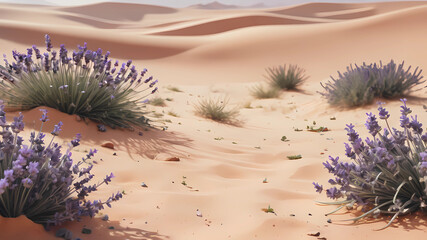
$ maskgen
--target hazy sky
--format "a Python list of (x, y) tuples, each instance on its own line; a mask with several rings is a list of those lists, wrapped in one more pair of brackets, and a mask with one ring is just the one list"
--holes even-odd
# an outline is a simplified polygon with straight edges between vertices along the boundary
[[(315, 0), (253, 0), (216, 0), (219, 2), (226, 4), (245, 6), (251, 5), (259, 3), (263, 3), (268, 6), (292, 5), (297, 4), (311, 2), (341, 2), (345, 3), (352, 2), (370, 2), (381, 1), (379, 0)], [(145, 4), (150, 4), (166, 6), (175, 7), (185, 7), (190, 5), (202, 3), (205, 4), (211, 2), (215, 0), (114, 0), (114, 2), (129, 2)], [(101, 2), (105, 2), (105, 0), (0, 0), (0, 2), (20, 3), (37, 4), (62, 5), (78, 5)], [(387, 0), (390, 1), (400, 1), (398, 0)], [(404, 1), (406, 0), (399, 0)]]

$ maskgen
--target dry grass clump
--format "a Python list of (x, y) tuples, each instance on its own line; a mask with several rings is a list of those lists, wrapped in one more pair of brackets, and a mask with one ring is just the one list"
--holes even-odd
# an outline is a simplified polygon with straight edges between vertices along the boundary
[(162, 98), (157, 96), (149, 100), (149, 104), (153, 105), (154, 106), (158, 106), (162, 107), (166, 106), (165, 100)]
[(296, 65), (288, 65), (290, 66), (285, 65), (276, 67), (268, 68), (266, 69), (267, 73), (267, 77), (269, 80), (270, 85), (274, 88), (277, 88), (285, 90), (292, 90), (296, 89), (300, 85), (308, 78), (305, 74), (305, 70)]
[(195, 113), (205, 118), (211, 119), (218, 122), (227, 123), (232, 123), (236, 121), (236, 117), (238, 116), (239, 112), (237, 108), (228, 109), (228, 99), (214, 99), (211, 98), (207, 99), (203, 99), (199, 101), (197, 105), (195, 105)]
[(262, 84), (258, 84), (250, 89), (251, 95), (254, 97), (258, 99), (263, 99), (278, 98), (280, 95), (280, 89), (279, 89), (275, 87), (265, 88)]

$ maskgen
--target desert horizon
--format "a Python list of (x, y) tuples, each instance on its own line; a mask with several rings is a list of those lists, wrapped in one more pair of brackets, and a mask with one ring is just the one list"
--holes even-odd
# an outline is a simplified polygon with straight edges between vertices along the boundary
[[(59, 52), (60, 44), (65, 44), (69, 52), (86, 43), (89, 50), (111, 51), (110, 58), (125, 63), (130, 58), (138, 69), (148, 68), (147, 74), (157, 80), (158, 92), (143, 99), (161, 98), (165, 100), (161, 105), (146, 104), (144, 111), (156, 128), (132, 130), (108, 127), (106, 132), (99, 132), (96, 123), (43, 106), (23, 111), (25, 128), (22, 133), (25, 139), (40, 128), (40, 109), (47, 109), (50, 120), (42, 126), (47, 136), (59, 121), (64, 122), (63, 130), (55, 140), (65, 146), (78, 133), (82, 134), (81, 145), (70, 151), (77, 161), (95, 147), (98, 151), (91, 162), (97, 182), (112, 171), (115, 176), (110, 184), (104, 185), (90, 196), (91, 200), (104, 199), (114, 192), (124, 192), (123, 198), (104, 209), (93, 218), (86, 217), (81, 221), (68, 222), (49, 231), (25, 217), (11, 218), (0, 217), (0, 239), (58, 239), (54, 232), (63, 227), (73, 232), (73, 239), (144, 239), (148, 240), (271, 239), (383, 239), (422, 238), (427, 231), (426, 218), (416, 214), (399, 217), (385, 230), (375, 231), (388, 223), (390, 217), (386, 216), (357, 223), (339, 221), (360, 215), (360, 209), (324, 216), (336, 207), (319, 205), (315, 201), (328, 201), (325, 195), (316, 193), (312, 183), (317, 182), (327, 185), (330, 175), (322, 163), (330, 156), (346, 159), (344, 144), (347, 140), (346, 124), (352, 123), (363, 139), (369, 135), (365, 127), (366, 113), (378, 113), (376, 101), (381, 101), (390, 113), (389, 125), (398, 127), (401, 103), (398, 96), (390, 99), (375, 97), (371, 104), (350, 108), (332, 105), (318, 92), (324, 92), (322, 85), (346, 71), (349, 66), (395, 62), (411, 68), (427, 69), (427, 50), (426, 43), (427, 1), (399, 1), (393, 2), (339, 3), (306, 3), (289, 6), (253, 8), (209, 9), (202, 7), (178, 8), (145, 4), (108, 2), (74, 6), (53, 6), (0, 3), (0, 51), (9, 62), (13, 61), (12, 51), (25, 53), (33, 44), (44, 51), (46, 33), (52, 40), (53, 49)], [(253, 88), (268, 81), (267, 68), (286, 65), (298, 65), (305, 70), (306, 80), (295, 90), (281, 91), (278, 97), (260, 100), (251, 94)], [(239, 110), (235, 124), (227, 124), (204, 118), (195, 113), (195, 106), (208, 99), (228, 101), (227, 108)], [(407, 96), (407, 104), (426, 126), (427, 89), (425, 82)], [(7, 120), (12, 121), (19, 113), (6, 108)], [(308, 131), (310, 127), (326, 127), (329, 131)], [(82, 233), (82, 228), (92, 229), (90, 234)], [(103, 147), (106, 143), (112, 144), (114, 149)], [(272, 207), (274, 213), (261, 210)], [(101, 220), (107, 213), (109, 220)], [(300, 155), (296, 160), (287, 158)], [(319, 236), (308, 235), (318, 232)]]

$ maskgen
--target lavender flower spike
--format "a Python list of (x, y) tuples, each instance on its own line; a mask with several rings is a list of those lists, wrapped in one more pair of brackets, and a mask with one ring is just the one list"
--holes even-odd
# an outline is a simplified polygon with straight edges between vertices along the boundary
[(55, 124), (54, 129), (51, 133), (52, 135), (57, 136), (58, 136), (60, 131), (61, 131), (61, 126), (62, 128), (63, 124), (61, 121), (56, 125)]
[(390, 116), (389, 112), (382, 106), (382, 103), (379, 103), (379, 105), (380, 105), (378, 109), (379, 111), (379, 118), (385, 120), (389, 118)]
[(51, 40), (49, 35), (47, 33), (45, 36), (45, 41), (47, 49), (46, 47), (46, 49), (49, 53), (53, 47), (51, 43)]
[(44, 122), (48, 121), (47, 112), (49, 112), (45, 109), (41, 109), (39, 110), (43, 113), (41, 119), (40, 117), (40, 121)]
[(314, 182), (311, 184), (313, 184), (316, 190), (316, 192), (321, 193), (323, 190), (323, 185), (319, 185), (319, 184)]

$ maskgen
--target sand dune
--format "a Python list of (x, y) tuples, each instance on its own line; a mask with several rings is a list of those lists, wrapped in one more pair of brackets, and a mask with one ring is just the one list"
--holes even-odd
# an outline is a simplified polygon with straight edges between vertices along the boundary
[[(98, 180), (112, 171), (116, 176), (112, 183), (92, 195), (93, 199), (104, 199), (113, 192), (125, 190), (126, 196), (111, 208), (102, 211), (110, 217), (110, 221), (103, 221), (98, 217), (64, 225), (82, 239), (106, 240), (142, 239), (149, 240), (288, 239), (315, 239), (306, 234), (318, 230), (326, 239), (372, 239), (423, 238), (427, 229), (424, 219), (416, 216), (399, 220), (385, 231), (373, 231), (386, 224), (387, 219), (378, 219), (369, 224), (356, 225), (335, 223), (335, 219), (348, 219), (355, 215), (351, 212), (327, 217), (323, 215), (335, 208), (316, 205), (315, 200), (326, 200), (314, 192), (312, 181), (326, 183), (330, 176), (321, 164), (330, 155), (343, 157), (346, 135), (344, 125), (352, 121), (363, 136), (367, 136), (364, 128), (365, 112), (377, 112), (374, 105), (349, 110), (330, 107), (317, 91), (322, 91), (320, 84), (352, 63), (396, 60), (427, 69), (425, 40), (427, 36), (424, 25), (427, 21), (427, 2), (390, 2), (384, 3), (344, 4), (316, 3), (269, 9), (231, 9), (225, 10), (179, 9), (124, 3), (105, 3), (74, 7), (55, 7), (0, 4), (0, 53), (6, 53), (10, 59), (11, 49), (23, 52), (33, 44), (44, 47), (44, 34), (49, 33), (55, 47), (64, 42), (70, 51), (75, 45), (87, 42), (90, 49), (102, 48), (111, 52), (111, 57), (122, 60), (133, 59), (138, 68), (146, 67), (160, 82), (160, 97), (169, 99), (164, 107), (147, 106), (147, 112), (157, 112), (149, 115), (159, 126), (168, 125), (167, 131), (155, 130), (127, 131), (109, 128), (105, 133), (97, 132), (96, 123), (79, 121), (74, 117), (49, 108), (50, 121), (45, 126), (46, 135), (58, 121), (64, 121), (64, 130), (56, 140), (66, 143), (77, 133), (83, 134), (82, 145), (72, 152), (74, 159), (80, 159), (91, 148), (99, 149), (94, 170)], [(297, 64), (306, 69), (309, 77), (299, 91), (283, 92), (280, 98), (259, 100), (250, 95), (249, 89), (264, 80), (265, 68), (287, 63)], [(196, 116), (194, 106), (199, 100), (210, 97), (219, 98), (228, 97), (230, 106), (240, 108), (239, 126), (222, 124)], [(48, 232), (24, 217), (14, 219), (0, 218), (1, 239), (53, 239), (56, 228)], [(408, 97), (410, 106), (424, 123), (427, 113), (422, 107), (426, 103), (427, 87)], [(39, 128), (40, 107), (24, 112), (26, 128), (24, 135), (28, 138), (31, 130)], [(398, 126), (399, 101), (388, 100), (386, 105), (392, 116), (391, 125)], [(332, 131), (321, 133), (294, 130), (304, 129), (314, 121), (320, 126), (327, 126)], [(116, 149), (109, 149), (99, 146), (107, 141), (113, 143)], [(80, 233), (83, 226), (92, 228), (91, 236)], [(286, 156), (302, 154), (302, 159), (290, 160)], [(261, 210), (272, 206), (277, 215)], [(164, 161), (171, 157), (180, 157), (180, 162)], [(169, 86), (178, 87), (182, 92), (171, 91)], [(19, 113), (8, 113), (8, 121)], [(195, 216), (197, 208), (204, 217)], [(283, 136), (287, 136), (288, 142), (280, 141)], [(329, 218), (334, 219), (332, 224), (326, 223)], [(140, 187), (143, 181), (149, 188)]]
[(298, 5), (297, 6), (285, 7), (281, 9), (276, 9), (270, 12), (291, 15), (311, 17), (317, 17), (337, 19), (351, 19), (372, 16), (377, 14), (381, 14), (393, 11), (398, 11), (407, 8), (415, 7), (421, 5), (425, 5), (425, 2), (409, 2), (389, 2), (367, 3), (355, 3), (351, 4), (343, 3), (310, 3)]
[(292, 17), (286, 17), (263, 15), (259, 16), (255, 15), (248, 16), (242, 16), (227, 18), (222, 18), (215, 20), (211, 20), (207, 22), (202, 23), (193, 25), (188, 27), (181, 27), (177, 29), (158, 32), (153, 34), (158, 35), (185, 36), (191, 36), (206, 35), (215, 34), (238, 29), (255, 26), (276, 25), (300, 24), (319, 23), (319, 21), (308, 19), (304, 19)]
[(90, 5), (73, 7), (61, 7), (56, 9), (67, 12), (71, 12), (94, 17), (111, 20), (120, 21), (139, 21), (147, 14), (168, 14), (173, 13), (177, 10), (170, 8), (157, 6), (136, 4), (127, 3), (125, 4), (109, 2), (94, 4)]

